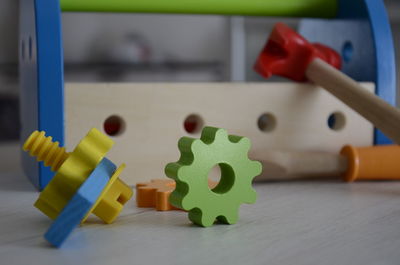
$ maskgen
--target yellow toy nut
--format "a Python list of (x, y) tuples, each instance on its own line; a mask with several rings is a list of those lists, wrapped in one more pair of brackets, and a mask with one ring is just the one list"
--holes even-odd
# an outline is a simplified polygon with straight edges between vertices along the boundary
[(117, 217), (122, 210), (125, 203), (132, 197), (133, 193), (132, 189), (129, 186), (119, 179), (119, 176), (125, 167), (125, 164), (122, 164), (114, 173), (110, 179), (107, 185), (92, 208), (82, 221), (83, 222), (86, 220), (90, 213), (92, 212), (106, 223), (112, 223)]
[[(51, 166), (52, 171), (58, 171), (43, 191), (34, 205), (41, 211), (52, 219), (56, 218), (72, 197), (90, 174), (97, 166), (114, 144), (112, 140), (93, 127), (89, 132), (79, 143), (72, 153), (67, 153), (64, 148), (59, 147), (59, 142), (52, 142), (52, 137), (46, 137), (44, 132), (34, 131), (26, 141), (23, 147), (24, 151), (29, 151), (30, 155), (36, 156), (38, 161), (44, 161), (45, 166)], [(124, 204), (131, 198), (133, 194), (132, 189), (118, 178), (121, 172), (125, 166), (123, 164), (113, 175), (89, 213), (92, 212), (105, 222), (110, 223), (114, 221), (122, 209)], [(86, 220), (87, 216), (83, 219)]]

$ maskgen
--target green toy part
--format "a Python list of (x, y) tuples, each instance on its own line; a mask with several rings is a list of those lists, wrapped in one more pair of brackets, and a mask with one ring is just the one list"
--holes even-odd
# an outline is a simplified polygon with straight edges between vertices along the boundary
[[(187, 137), (183, 137), (179, 140), (178, 147), (181, 153), (181, 157), (177, 162), (168, 164), (165, 168), (166, 175), (176, 181), (176, 188), (170, 196), (170, 203), (176, 207), (189, 211), (189, 219), (195, 224), (206, 227), (211, 226), (217, 220), (223, 223), (230, 224), (236, 223), (238, 219), (238, 213), (240, 204), (245, 203), (255, 203), (257, 195), (256, 192), (252, 187), (253, 178), (261, 173), (262, 169), (261, 163), (257, 161), (253, 161), (248, 158), (248, 154), (251, 144), (248, 138), (237, 136), (227, 134), (226, 130), (212, 127), (205, 127), (202, 132), (200, 139), (196, 139)], [(211, 190), (208, 185), (208, 174), (215, 165), (219, 165), (221, 172), (221, 178), (219, 184)]]
[(108, 0), (61, 0), (60, 4), (63, 11), (107, 12), (121, 12), (144, 13), (170, 13), (193, 14), (208, 14), (231, 15), (268, 16), (301, 17), (308, 17), (331, 18), (335, 17), (337, 13), (337, 0), (202, 0), (200, 1), (186, 0)]

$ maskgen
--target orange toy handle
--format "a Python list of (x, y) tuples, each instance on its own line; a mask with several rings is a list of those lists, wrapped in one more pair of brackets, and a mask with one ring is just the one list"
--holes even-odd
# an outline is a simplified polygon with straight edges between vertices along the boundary
[(344, 181), (351, 182), (357, 180), (400, 180), (400, 146), (396, 145), (377, 146), (357, 148), (347, 145), (342, 148), (340, 154), (348, 158), (348, 169), (344, 177)]

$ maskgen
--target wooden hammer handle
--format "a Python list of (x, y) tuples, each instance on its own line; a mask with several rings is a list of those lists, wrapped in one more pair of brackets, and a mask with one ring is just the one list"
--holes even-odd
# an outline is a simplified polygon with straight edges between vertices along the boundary
[(338, 177), (344, 174), (348, 168), (348, 161), (346, 157), (337, 154), (322, 152), (280, 151), (268, 151), (263, 154), (262, 159), (258, 159), (263, 165), (263, 172), (260, 176), (256, 176), (256, 180), (265, 180), (282, 181), (286, 180), (317, 179), (324, 179), (334, 177)]
[(376, 127), (381, 130), (384, 134), (396, 143), (400, 145), (400, 110), (393, 106), (374, 94), (367, 91), (352, 79), (320, 59), (314, 59), (309, 65), (306, 71), (307, 78), (316, 84), (322, 87), (339, 99), (348, 106), (368, 120)]

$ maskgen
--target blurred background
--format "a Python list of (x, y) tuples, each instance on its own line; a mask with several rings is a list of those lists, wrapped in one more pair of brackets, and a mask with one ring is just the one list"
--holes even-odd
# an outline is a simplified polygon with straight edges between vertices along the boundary
[[(70, 82), (102, 82), (106, 81), (121, 82), (179, 82), (262, 81), (252, 70), (252, 66), (259, 52), (263, 46), (275, 22), (283, 21), (296, 29), (298, 23), (297, 19), (206, 16), (176, 15), (108, 14), (62, 13), (65, 66), (65, 81)], [(0, 142), (17, 140), (19, 132), (18, 93), (18, 0), (0, 0)], [(400, 65), (400, 0), (385, 0), (391, 21), (397, 55), (397, 64)], [(400, 72), (398, 67), (397, 72), (400, 81)]]

